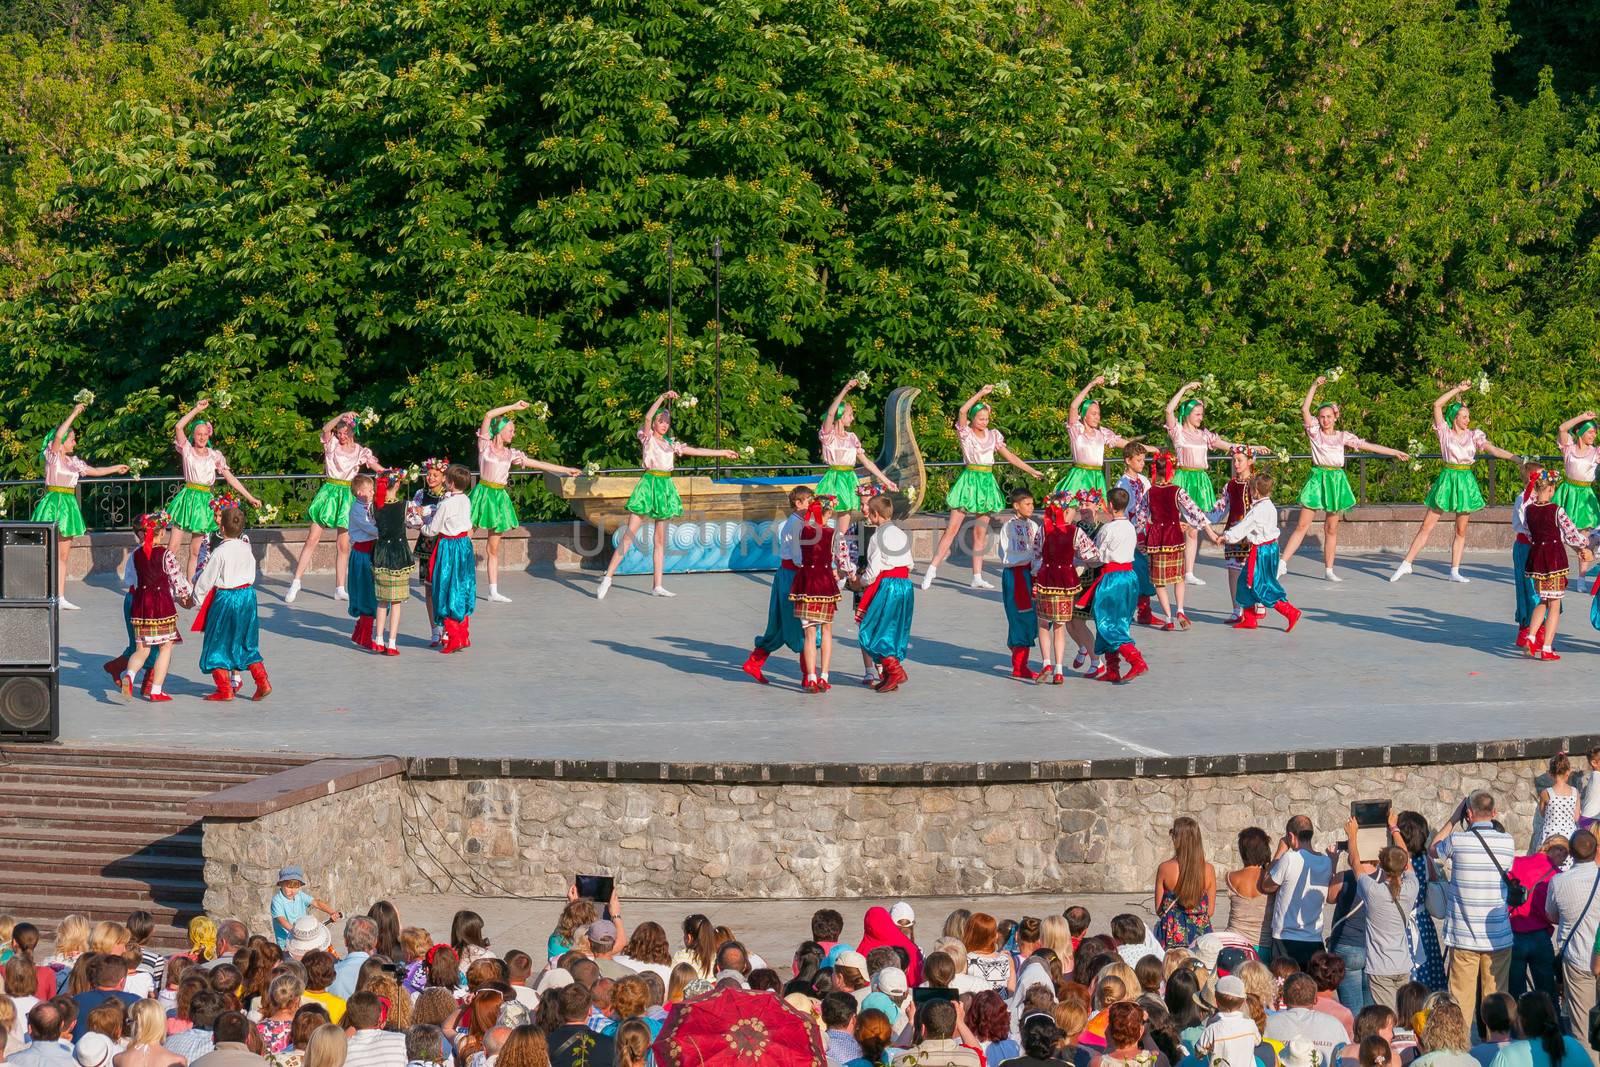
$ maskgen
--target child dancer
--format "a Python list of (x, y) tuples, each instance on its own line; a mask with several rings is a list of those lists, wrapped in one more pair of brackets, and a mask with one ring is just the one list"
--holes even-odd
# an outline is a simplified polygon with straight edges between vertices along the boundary
[(222, 511), (217, 523), (224, 540), (209, 556), (196, 581), (193, 597), (202, 603), (190, 629), (204, 634), (199, 667), (211, 674), (216, 690), (204, 698), (209, 701), (229, 701), (235, 698), (234, 673), (248, 670), (257, 686), (251, 699), (261, 701), (272, 691), (259, 646), (259, 629), (255, 589), (256, 563), (248, 543), (241, 538), (246, 520), (242, 511), (232, 508)]
[(1033, 587), (1044, 662), (1036, 680), (1040, 683), (1064, 684), (1065, 638), (1069, 632), (1077, 644), (1077, 656), (1072, 669), (1082, 668), (1093, 640), (1081, 611), (1075, 610), (1074, 603), (1082, 589), (1077, 563), (1100, 561), (1095, 545), (1077, 524), (1077, 502), (1089, 500), (1092, 490), (1082, 490), (1075, 494), (1053, 493), (1047, 501), (1040, 550), (1040, 560)]
[(133, 551), (137, 578), (132, 617), (137, 646), (120, 680), (123, 696), (132, 699), (133, 680), (154, 648), (157, 656), (148, 681), (147, 699), (152, 702), (167, 702), (172, 698), (163, 691), (173, 645), (181, 640), (177, 626), (177, 603), (192, 605), (191, 591), (176, 560), (162, 543), (169, 526), (166, 514), (142, 514), (137, 523), (143, 534), (142, 545)]
[[(1098, 679), (1114, 683), (1127, 681), (1149, 670), (1148, 665), (1134, 643), (1130, 631), (1138, 594), (1138, 582), (1133, 569), (1137, 534), (1127, 515), (1129, 500), (1127, 491), (1119, 487), (1108, 494), (1109, 519), (1099, 529), (1096, 539), (1096, 553), (1103, 564), (1100, 574), (1078, 599), (1077, 606), (1082, 607), (1092, 602), (1096, 630), (1095, 651), (1105, 657), (1104, 671), (1095, 674)], [(1121, 674), (1120, 665), (1124, 658), (1130, 666), (1126, 677)]]
[(1528, 484), (1535, 497), (1524, 509), (1530, 544), (1526, 574), (1534, 583), (1539, 598), (1530, 617), (1530, 637), (1526, 647), (1530, 656), (1538, 660), (1554, 661), (1560, 658), (1553, 650), (1553, 641), (1558, 625), (1569, 571), (1566, 545), (1578, 549), (1583, 563), (1592, 559), (1587, 539), (1575, 526), (1562, 508), (1552, 500), (1560, 477), (1553, 471), (1539, 470), (1532, 475)]
[[(1278, 544), (1279, 530), (1277, 509), (1270, 497), (1275, 481), (1269, 474), (1255, 475), (1252, 484), (1254, 502), (1241, 520), (1228, 528), (1220, 538), (1230, 543), (1245, 543), (1249, 545), (1243, 578), (1238, 584), (1240, 616), (1233, 624), (1234, 629), (1256, 629), (1259, 624), (1259, 616), (1255, 610), (1256, 605), (1277, 610), (1287, 620), (1286, 632), (1293, 631), (1302, 613), (1288, 601), (1278, 578)], [(1213, 530), (1209, 536), (1217, 540)]]
[[(429, 457), (421, 466), (424, 484), (413, 496), (407, 511), (407, 526), (420, 529), (429, 520), (447, 491), (446, 472), (451, 464), (448, 459)], [(437, 647), (443, 640), (443, 629), (435, 622), (431, 573), (431, 560), (437, 537), (420, 534), (416, 543), (414, 554), (424, 593), (426, 612), (431, 628), (430, 647)]]
[(931, 586), (939, 566), (946, 558), (967, 514), (974, 515), (972, 554), (972, 588), (993, 589), (994, 585), (983, 578), (982, 568), (988, 533), (988, 516), (1003, 510), (1005, 504), (993, 472), (994, 456), (998, 454), (1014, 467), (1035, 479), (1043, 480), (1044, 475), (1015, 456), (1004, 444), (1004, 437), (999, 430), (990, 428), (992, 409), (983, 399), (993, 391), (995, 386), (986, 384), (963, 404), (958, 414), (956, 428), (966, 467), (951, 488), (946, 498), (949, 515), (947, 526), (921, 583), (924, 591)]
[(1529, 460), (1522, 465), (1522, 478), (1526, 488), (1518, 493), (1512, 502), (1511, 523), (1514, 534), (1512, 553), (1515, 600), (1514, 618), (1518, 629), (1515, 645), (1521, 648), (1530, 647), (1530, 628), (1533, 609), (1540, 599), (1537, 588), (1527, 574), (1527, 565), (1532, 543), (1526, 520), (1526, 508), (1533, 500), (1533, 485), (1542, 467), (1537, 461)]
[(880, 496), (868, 500), (865, 519), (875, 530), (868, 547), (867, 563), (859, 578), (862, 596), (856, 611), (859, 644), (880, 666), (881, 680), (873, 687), (879, 692), (891, 692), (909, 680), (903, 662), (909, 641), (914, 605), (914, 587), (909, 577), (912, 560), (910, 537), (892, 521), (893, 505), (888, 498)]
[(351, 553), (348, 569), (348, 614), (357, 621), (351, 639), (356, 646), (366, 650), (383, 651), (373, 640), (374, 622), (377, 610), (376, 588), (372, 561), (378, 535), (378, 530), (373, 515), (373, 505), (375, 497), (375, 481), (369, 474), (358, 474), (351, 481), (352, 500), (348, 514), (348, 531)]
[[(1002, 598), (1008, 627), (1007, 644), (1011, 653), (1012, 677), (1033, 680), (1038, 677), (1027, 665), (1031, 650), (1040, 633), (1035, 598), (1033, 577), (1040, 560), (1042, 533), (1040, 525), (1033, 517), (1035, 501), (1031, 491), (1016, 488), (1009, 495), (1009, 502), (1015, 514), (1002, 528), (999, 547), (999, 561), (1002, 568)], [(1049, 651), (1046, 647), (1044, 658), (1049, 661)]]
[(1068, 414), (1068, 430), (1073, 466), (1057, 484), (1055, 491), (1072, 493), (1082, 489), (1095, 489), (1103, 499), (1107, 489), (1104, 474), (1104, 454), (1107, 446), (1124, 447), (1128, 440), (1101, 426), (1101, 404), (1089, 398), (1092, 390), (1105, 382), (1105, 377), (1099, 374), (1073, 398)]
[(1484, 506), (1485, 502), (1473, 471), (1476, 455), (1481, 449), (1498, 458), (1515, 462), (1517, 457), (1493, 444), (1482, 430), (1470, 428), (1470, 409), (1455, 398), (1470, 387), (1471, 382), (1463, 381), (1434, 401), (1434, 428), (1440, 444), (1443, 465), (1424, 502), (1428, 510), (1402, 561), (1390, 578), (1391, 583), (1413, 572), (1412, 563), (1444, 512), (1455, 513), (1449, 581), (1466, 584), (1469, 580), (1460, 573), (1460, 564), (1471, 514)]
[(1563, 457), (1565, 478), (1557, 488), (1554, 499), (1565, 511), (1575, 526), (1586, 534), (1600, 526), (1600, 509), (1594, 488), (1597, 467), (1600, 463), (1600, 449), (1595, 448), (1597, 417), (1594, 412), (1585, 412), (1561, 424), (1558, 431), (1558, 446)]
[(1345, 449), (1350, 448), (1409, 462), (1408, 453), (1368, 443), (1353, 433), (1335, 428), (1340, 412), (1338, 405), (1328, 401), (1318, 405), (1314, 415), (1312, 407), (1316, 392), (1328, 379), (1320, 375), (1308, 391), (1302, 403), (1303, 419), (1312, 454), (1313, 468), (1299, 497), (1300, 511), (1296, 525), (1282, 554), (1279, 578), (1287, 571), (1289, 562), (1300, 546), (1318, 511), (1325, 511), (1323, 554), (1325, 580), (1333, 582), (1343, 581), (1334, 572), (1338, 530), (1342, 514), (1355, 506), (1356, 500), (1345, 471)]
[(837, 528), (841, 537), (847, 534), (851, 525), (851, 515), (861, 507), (855, 466), (864, 467), (881, 486), (895, 492), (899, 487), (878, 468), (864, 450), (858, 437), (850, 429), (854, 420), (854, 406), (844, 398), (859, 384), (857, 379), (851, 378), (828, 407), (828, 414), (819, 431), (822, 456), (829, 469), (818, 482), (814, 492), (819, 496), (830, 495), (836, 499)]
[(373, 649), (389, 656), (398, 656), (397, 639), (402, 608), (409, 595), (412, 554), (407, 537), (407, 502), (396, 493), (399, 471), (379, 477), (373, 512), (378, 537), (371, 553), (376, 609), (372, 635)]
[[(1177, 459), (1176, 484), (1182, 487), (1203, 514), (1215, 508), (1215, 492), (1208, 473), (1210, 449), (1233, 449), (1234, 444), (1202, 426), (1205, 413), (1204, 402), (1193, 398), (1185, 399), (1187, 394), (1201, 385), (1197, 380), (1184, 385), (1170, 399), (1166, 408), (1166, 428)], [(1183, 582), (1193, 585), (1206, 585), (1194, 573), (1199, 527), (1191, 525), (1183, 531)], [(1257, 446), (1246, 446), (1257, 453), (1269, 451)]]
[(446, 476), (449, 489), (424, 527), (424, 534), (438, 539), (431, 558), (432, 581), (434, 588), (433, 621), (444, 629), (445, 636), (440, 648), (441, 653), (455, 653), (470, 646), (470, 618), (476, 602), (476, 565), (470, 535), (472, 527), (470, 503), (466, 495), (472, 487), (472, 473), (459, 464), (450, 466)]
[(738, 459), (737, 451), (696, 448), (674, 439), (671, 433), (671, 414), (662, 404), (679, 397), (675, 390), (658, 395), (646, 413), (641, 428), (637, 433), (643, 452), (642, 464), (646, 473), (627, 500), (626, 509), (630, 513), (626, 532), (615, 550), (596, 592), (597, 599), (603, 599), (611, 587), (614, 575), (627, 553), (642, 522), (647, 518), (653, 521), (653, 596), (670, 597), (677, 595), (664, 588), (663, 577), (668, 520), (682, 514), (682, 502), (671, 476), (675, 459), (681, 455)]
[(787, 494), (791, 512), (779, 526), (779, 547), (780, 565), (770, 587), (768, 616), (765, 631), (756, 640), (742, 667), (743, 671), (761, 684), (769, 684), (761, 668), (772, 653), (785, 646), (800, 655), (804, 630), (790, 595), (803, 561), (799, 535), (805, 521), (805, 516), (815, 495), (811, 487), (797, 486)]
[[(211, 406), (209, 399), (201, 399), (179, 419), (174, 429), (173, 442), (182, 464), (185, 485), (174, 497), (168, 508), (174, 529), (171, 535), (171, 553), (182, 561), (184, 554), (184, 544), (189, 535), (210, 535), (218, 530), (216, 513), (212, 506), (214, 487), (219, 474), (243, 499), (258, 508), (262, 505), (236, 478), (222, 453), (209, 445), (215, 429), (209, 419), (196, 419)], [(192, 579), (200, 567), (199, 556), (203, 538), (196, 536), (191, 543), (184, 576)]]
[(832, 689), (828, 679), (832, 647), (832, 624), (840, 597), (839, 577), (835, 568), (835, 531), (831, 526), (834, 497), (818, 493), (810, 502), (803, 527), (797, 537), (802, 559), (800, 570), (794, 579), (791, 593), (792, 609), (804, 629), (800, 652), (804, 691), (823, 692)]
[[(1152, 466), (1153, 484), (1147, 497), (1148, 521), (1146, 540), (1150, 577), (1162, 610), (1161, 630), (1188, 630), (1191, 624), (1185, 612), (1185, 539), (1190, 530), (1205, 528), (1210, 536), (1215, 535), (1205, 514), (1182, 486), (1173, 481), (1175, 458), (1171, 453), (1158, 453)], [(1176, 601), (1176, 617), (1167, 591), (1173, 589)]]
[(1155, 588), (1150, 579), (1150, 571), (1146, 540), (1149, 520), (1148, 499), (1150, 480), (1144, 473), (1150, 451), (1145, 445), (1137, 441), (1131, 441), (1123, 446), (1124, 472), (1116, 485), (1129, 493), (1128, 519), (1134, 525), (1137, 536), (1135, 559), (1135, 572), (1138, 584), (1138, 595), (1135, 618), (1138, 623), (1145, 625), (1155, 625), (1150, 599), (1155, 595)]
[(478, 432), (479, 476), (470, 499), (473, 526), (487, 530), (487, 566), (489, 585), (488, 601), (508, 604), (511, 600), (498, 591), (498, 578), (502, 536), (505, 530), (514, 528), (519, 522), (507, 491), (509, 473), (512, 466), (534, 469), (565, 476), (576, 476), (582, 472), (575, 468), (560, 466), (533, 459), (520, 450), (510, 447), (516, 428), (509, 414), (525, 410), (531, 405), (526, 401), (519, 401), (513, 404), (492, 409), (485, 413)]
[[(1247, 449), (1236, 446), (1230, 451), (1233, 471), (1215, 508), (1207, 516), (1212, 523), (1221, 522), (1224, 528), (1240, 522), (1254, 501), (1251, 486), (1254, 476), (1253, 457)], [(1250, 546), (1244, 544), (1224, 543), (1224, 556), (1228, 577), (1232, 611), (1227, 621), (1231, 624), (1239, 619), (1238, 576), (1244, 569)], [(1280, 563), (1279, 574), (1281, 578), (1284, 568)], [(1265, 610), (1258, 608), (1258, 613)]]
[(32, 511), (30, 521), (52, 523), (57, 526), (58, 538), (57, 592), (59, 609), (78, 610), (78, 606), (66, 599), (65, 593), (71, 541), (85, 533), (86, 528), (76, 494), (78, 480), (84, 475), (95, 477), (128, 473), (128, 466), (120, 464), (106, 467), (92, 467), (75, 454), (76, 436), (71, 425), (85, 409), (85, 404), (78, 402), (64, 421), (44, 438), (40, 454), (44, 467), (45, 494)]
[(384, 467), (370, 449), (357, 441), (357, 415), (351, 411), (332, 418), (321, 428), (320, 437), (324, 450), (325, 480), (307, 511), (309, 526), (285, 600), (292, 604), (302, 589), (301, 579), (325, 530), (336, 530), (335, 600), (347, 600), (346, 582), (350, 545), (348, 530), (352, 479), (363, 468), (381, 472)]

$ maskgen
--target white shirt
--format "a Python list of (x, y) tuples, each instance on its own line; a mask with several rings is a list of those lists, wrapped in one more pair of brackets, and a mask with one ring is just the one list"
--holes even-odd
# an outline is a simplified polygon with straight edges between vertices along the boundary
[(1271, 865), (1268, 877), (1280, 887), (1275, 896), (1272, 919), (1272, 934), (1279, 940), (1322, 941), (1322, 916), (1334, 870), (1333, 860), (1325, 854), (1307, 848), (1287, 852)]
[(256, 562), (248, 544), (238, 539), (227, 539), (211, 552), (195, 584), (194, 595), (197, 600), (203, 600), (213, 588), (232, 588), (255, 584), (257, 570)]
[(1007, 567), (1035, 564), (1038, 560), (1041, 546), (1042, 529), (1038, 521), (1013, 516), (1002, 528), (998, 549), (1000, 566)]
[(1101, 560), (1106, 563), (1133, 563), (1137, 544), (1137, 534), (1131, 522), (1124, 518), (1116, 518), (1102, 525), (1097, 533), (1095, 542), (1097, 552)]
[(805, 523), (798, 514), (790, 514), (779, 526), (779, 560), (793, 562), (797, 567), (803, 563), (799, 533)]
[(350, 506), (348, 524), (349, 537), (352, 542), (375, 541), (379, 535), (372, 514), (372, 506), (358, 499), (353, 499)]
[(866, 568), (862, 575), (862, 582), (870, 586), (883, 571), (900, 567), (909, 568), (913, 566), (910, 537), (893, 522), (885, 522), (876, 529), (868, 544)]
[(1246, 542), (1250, 544), (1265, 544), (1276, 540), (1279, 536), (1278, 512), (1274, 503), (1269, 498), (1256, 501), (1238, 523), (1224, 531), (1223, 538), (1230, 543)]
[(471, 529), (471, 507), (467, 496), (452, 489), (437, 505), (432, 516), (428, 519), (423, 528), (423, 532), (428, 536), (452, 536), (469, 533)]

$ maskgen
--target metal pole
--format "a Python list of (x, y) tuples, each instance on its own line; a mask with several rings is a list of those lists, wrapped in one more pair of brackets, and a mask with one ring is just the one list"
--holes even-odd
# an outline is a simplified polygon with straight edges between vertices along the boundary
[(674, 339), (674, 310), (673, 306), (675, 267), (674, 249), (672, 239), (669, 235), (667, 242), (668, 287), (667, 298), (668, 329), (666, 359), (666, 382), (667, 391), (672, 391), (674, 374), (673, 343)]
[[(721, 410), (722, 389), (721, 387), (722, 377), (720, 310), (721, 259), (722, 251), (719, 238), (714, 238), (712, 249), (715, 266), (715, 281), (714, 286), (715, 298), (715, 332), (714, 337), (715, 353), (714, 376), (714, 415), (716, 426), (716, 449), (721, 449), (723, 440)], [(723, 459), (718, 455), (715, 465), (719, 473)]]

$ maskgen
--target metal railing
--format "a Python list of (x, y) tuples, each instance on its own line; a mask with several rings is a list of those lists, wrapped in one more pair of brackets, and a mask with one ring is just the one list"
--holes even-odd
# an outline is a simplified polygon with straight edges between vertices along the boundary
[[(86, 523), (91, 530), (130, 530), (138, 515), (164, 508), (185, 482), (179, 474), (137, 477), (84, 478), (79, 485), (79, 499)], [(1358, 505), (1420, 502), (1437, 471), (1438, 453), (1418, 454), (1421, 470), (1388, 457), (1356, 453), (1346, 459)], [(279, 510), (273, 526), (302, 526), (308, 506), (325, 479), (321, 474), (237, 475), (253, 494)], [(819, 476), (829, 468), (824, 464), (752, 464), (681, 464), (675, 469), (684, 476), (741, 477)], [(27, 520), (44, 489), (42, 479), (0, 481), (0, 520)], [(539, 471), (513, 471), (509, 487), (519, 508), (547, 514), (562, 503), (544, 489)], [(1258, 459), (1292, 488), (1302, 483), (1312, 463), (1309, 453)], [(957, 459), (924, 462), (930, 474), (925, 499), (936, 502), (965, 463)], [(1510, 485), (1521, 487), (1520, 471), (1506, 461), (1485, 456), (1486, 474), (1485, 495), (1489, 506), (1499, 503), (1504, 466), (1511, 466)], [(622, 467), (597, 470), (595, 476), (642, 476), (643, 467)], [(1026, 459), (1029, 465), (1046, 469), (1072, 465), (1072, 458)], [(1122, 465), (1119, 457), (1108, 460), (1104, 468), (1108, 483), (1114, 484)], [(1211, 456), (1212, 466), (1222, 465), (1218, 474), (1225, 474), (1227, 455)], [(997, 467), (997, 474), (1020, 481), (1022, 475)], [(1533, 456), (1541, 462), (1559, 463), (1560, 456)], [(1288, 503), (1291, 497), (1281, 494), (1279, 502)]]

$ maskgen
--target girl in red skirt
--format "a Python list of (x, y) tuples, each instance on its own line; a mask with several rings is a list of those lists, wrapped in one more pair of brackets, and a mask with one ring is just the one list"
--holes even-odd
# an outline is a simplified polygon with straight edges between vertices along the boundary
[[(1217, 535), (1206, 515), (1183, 488), (1172, 481), (1177, 460), (1172, 453), (1157, 453), (1151, 465), (1152, 484), (1147, 501), (1149, 519), (1146, 536), (1151, 580), (1162, 610), (1161, 630), (1171, 631), (1176, 629), (1187, 630), (1191, 624), (1185, 613), (1184, 552), (1185, 544), (1184, 524), (1207, 531), (1207, 536), (1215, 542)], [(1174, 619), (1168, 590), (1175, 587), (1176, 615)]]
[(1584, 536), (1553, 498), (1561, 478), (1555, 471), (1540, 469), (1530, 475), (1527, 490), (1534, 498), (1525, 507), (1524, 515), (1531, 543), (1526, 570), (1527, 577), (1533, 582), (1539, 599), (1531, 614), (1528, 653), (1535, 659), (1553, 661), (1560, 658), (1553, 650), (1553, 640), (1558, 625), (1569, 572), (1567, 545), (1578, 549), (1581, 560), (1586, 564), (1593, 558)]
[(177, 605), (193, 606), (191, 590), (175, 557), (169, 552), (164, 543), (170, 524), (166, 512), (140, 516), (137, 525), (143, 530), (143, 543), (131, 554), (137, 583), (134, 589), (131, 620), (136, 646), (120, 679), (121, 692), (130, 700), (133, 695), (133, 678), (143, 666), (152, 649), (156, 649), (156, 662), (146, 679), (144, 695), (152, 702), (164, 702), (172, 700), (163, 690), (173, 645), (179, 642)]
[[(832, 623), (840, 597), (840, 582), (836, 568), (834, 546), (835, 530), (831, 525), (836, 499), (830, 495), (818, 495), (813, 498), (798, 536), (801, 556), (801, 567), (792, 584), (790, 598), (804, 631), (800, 654), (805, 692), (823, 692), (831, 688), (828, 679), (832, 645)], [(812, 631), (820, 628), (820, 643)]]
[(1086, 622), (1088, 610), (1075, 610), (1074, 603), (1082, 589), (1078, 564), (1100, 562), (1093, 540), (1075, 523), (1078, 516), (1077, 505), (1091, 493), (1098, 495), (1096, 490), (1081, 490), (1075, 493), (1059, 492), (1051, 494), (1046, 503), (1039, 567), (1034, 577), (1034, 602), (1046, 661), (1035, 680), (1039, 683), (1063, 684), (1066, 640), (1069, 632), (1077, 643), (1077, 657), (1072, 668), (1080, 669), (1088, 656), (1093, 639)]

